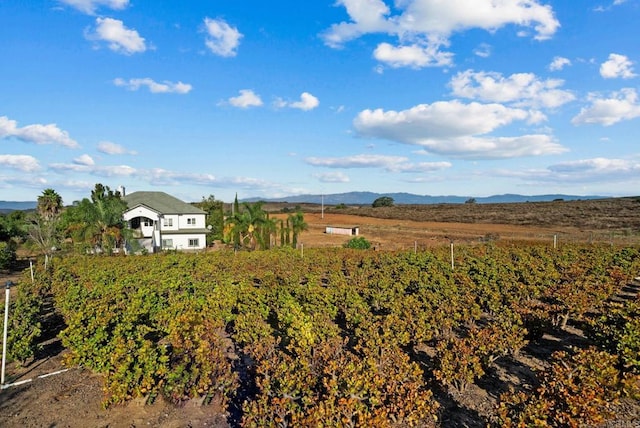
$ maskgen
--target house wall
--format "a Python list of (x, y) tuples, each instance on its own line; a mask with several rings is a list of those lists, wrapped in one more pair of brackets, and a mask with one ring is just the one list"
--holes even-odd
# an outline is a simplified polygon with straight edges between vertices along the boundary
[(183, 214), (185, 215), (180, 215), (178, 220), (179, 224), (178, 228), (182, 230), (187, 229), (201, 229), (206, 228), (205, 215), (203, 214)]
[(175, 214), (164, 214), (160, 222), (160, 229), (163, 231), (175, 231), (179, 229), (179, 215)]
[[(188, 250), (203, 250), (206, 246), (206, 238), (205, 234), (196, 233), (194, 234), (181, 234), (170, 234), (162, 235), (161, 240), (166, 244), (166, 240), (171, 240), (172, 246), (163, 246), (162, 250), (163, 249)], [(190, 246), (188, 241), (198, 239), (198, 246)]]
[(325, 233), (329, 234), (346, 235), (358, 235), (359, 233), (359, 228), (357, 227), (351, 227), (347, 228), (345, 227), (341, 227), (327, 226), (325, 230)]

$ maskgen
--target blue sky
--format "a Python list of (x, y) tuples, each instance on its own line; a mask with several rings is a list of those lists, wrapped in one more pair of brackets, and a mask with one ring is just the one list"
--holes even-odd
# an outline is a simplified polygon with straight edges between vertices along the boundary
[(369, 0), (257, 1), (3, 0), (0, 9), (0, 200), (34, 200), (47, 188), (54, 188), (67, 204), (88, 196), (96, 183), (135, 190), (162, 190), (191, 202), (210, 195), (229, 202), (238, 197), (278, 197), (305, 193), (324, 194), (353, 191), (404, 192), (432, 195), (485, 196), (504, 193), (627, 196), (640, 194), (640, 121), (639, 78), (640, 0)]

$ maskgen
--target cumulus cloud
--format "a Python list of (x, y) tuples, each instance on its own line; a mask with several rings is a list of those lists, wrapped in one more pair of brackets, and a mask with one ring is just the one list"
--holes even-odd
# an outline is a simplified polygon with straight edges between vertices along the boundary
[(574, 95), (569, 91), (558, 89), (564, 84), (564, 80), (556, 79), (543, 80), (532, 73), (517, 73), (507, 77), (497, 72), (476, 72), (472, 70), (468, 70), (459, 73), (451, 79), (450, 85), (455, 96), (489, 102), (512, 103), (516, 106), (525, 106), (537, 108), (553, 108), (558, 107), (575, 99)]
[(167, 93), (188, 94), (192, 89), (192, 85), (184, 83), (180, 81), (176, 83), (168, 81), (164, 81), (160, 83), (156, 82), (150, 78), (137, 78), (126, 80), (117, 77), (113, 82), (115, 86), (124, 87), (131, 91), (136, 91), (143, 87), (147, 87), (151, 93)]
[(99, 7), (105, 7), (116, 10), (121, 10), (126, 8), (129, 4), (129, 0), (57, 0), (61, 3), (65, 4), (74, 8), (84, 13), (88, 14), (93, 15)]
[(315, 174), (313, 176), (321, 182), (330, 183), (346, 183), (350, 182), (350, 178), (345, 174), (341, 172), (329, 172), (325, 173)]
[(450, 65), (452, 53), (439, 52), (442, 46), (447, 46), (449, 37), (454, 33), (476, 28), (492, 32), (508, 25), (534, 30), (534, 39), (541, 40), (550, 38), (560, 26), (550, 6), (541, 4), (538, 0), (460, 0), (445, 2), (438, 0), (410, 0), (396, 1), (393, 6), (398, 12), (394, 14), (384, 0), (338, 0), (337, 4), (344, 6), (351, 21), (334, 24), (321, 35), (327, 45), (336, 48), (341, 47), (347, 42), (367, 34), (382, 33), (398, 39), (400, 46), (393, 48), (387, 42), (378, 46), (376, 56), (397, 66), (404, 64), (413, 67), (432, 65)]
[(591, 124), (597, 124), (609, 126), (624, 120), (629, 120), (640, 117), (640, 105), (638, 101), (638, 94), (634, 88), (625, 88), (619, 91), (614, 92), (608, 97), (603, 97), (598, 94), (590, 94), (589, 99), (590, 105), (581, 109), (580, 113), (571, 120), (574, 125)]
[(298, 109), (305, 111), (308, 111), (314, 109), (319, 106), (319, 102), (318, 98), (311, 94), (307, 92), (302, 92), (301, 96), (299, 101), (294, 101), (292, 102), (281, 99), (277, 99), (274, 104), (276, 108), (282, 108), (286, 107)]
[(603, 78), (611, 79), (612, 78), (619, 78), (628, 79), (638, 76), (633, 71), (633, 62), (629, 60), (627, 56), (618, 54), (612, 53), (606, 62), (602, 63), (600, 67), (600, 73)]
[(352, 123), (358, 134), (365, 137), (378, 138), (419, 146), (431, 153), (463, 158), (484, 159), (542, 155), (562, 153), (566, 150), (548, 135), (538, 134), (509, 137), (495, 137), (486, 135), (515, 121), (528, 121), (539, 118), (538, 114), (521, 109), (511, 108), (496, 103), (482, 104), (475, 102), (467, 104), (454, 100), (419, 105), (403, 111), (365, 110), (359, 113)]
[(40, 169), (40, 165), (36, 158), (29, 155), (0, 155), (0, 166), (16, 169), (25, 172), (32, 172), (36, 171)]
[(139, 35), (137, 31), (129, 28), (125, 27), (123, 21), (111, 18), (105, 18), (97, 17), (94, 31), (87, 31), (85, 37), (89, 40), (102, 41), (107, 43), (108, 48), (115, 52), (122, 53), (128, 55), (143, 52), (147, 50), (145, 39)]
[(563, 69), (564, 67), (569, 66), (572, 64), (570, 60), (569, 59), (564, 57), (557, 56), (555, 57), (554, 57), (548, 68), (549, 68), (550, 71), (558, 71)]
[(97, 149), (99, 152), (110, 155), (118, 155), (125, 154), (134, 155), (138, 153), (127, 149), (121, 145), (112, 142), (106, 141), (98, 142)]
[(374, 51), (374, 58), (379, 61), (385, 63), (394, 68), (405, 67), (419, 68), (428, 67), (440, 67), (453, 65), (453, 54), (448, 52), (440, 52), (439, 45), (431, 44), (424, 45), (416, 44), (400, 46), (395, 47), (388, 43), (380, 43)]
[(245, 109), (251, 107), (258, 107), (263, 105), (263, 102), (260, 96), (249, 89), (241, 89), (237, 97), (233, 97), (229, 98), (228, 103), (232, 106)]
[(243, 36), (236, 27), (231, 27), (228, 23), (221, 19), (217, 19), (205, 18), (204, 22), (207, 35), (205, 42), (205, 44), (210, 50), (214, 54), (225, 57), (233, 57), (237, 55), (237, 51), (240, 41)]
[(58, 144), (70, 148), (78, 148), (79, 144), (69, 136), (68, 132), (60, 129), (56, 124), (33, 124), (22, 127), (18, 127), (17, 122), (5, 116), (0, 116), (0, 139), (9, 138), (16, 138), (22, 141), (37, 144)]

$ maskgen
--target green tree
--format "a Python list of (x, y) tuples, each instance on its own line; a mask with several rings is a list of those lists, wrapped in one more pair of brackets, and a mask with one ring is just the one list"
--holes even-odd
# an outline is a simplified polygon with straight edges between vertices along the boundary
[(37, 211), (40, 216), (47, 220), (48, 220), (59, 215), (62, 209), (63, 205), (63, 201), (61, 196), (53, 189), (47, 187), (37, 199)]
[(292, 245), (294, 248), (297, 247), (298, 238), (299, 234), (308, 229), (308, 224), (304, 220), (304, 215), (301, 210), (297, 210), (294, 214), (290, 214), (288, 218), (288, 222), (290, 223), (292, 235)]
[(378, 198), (373, 201), (372, 206), (373, 208), (382, 207), (389, 207), (394, 206), (394, 199), (391, 197), (387, 196), (383, 196)]
[(26, 230), (26, 223), (27, 221), (25, 212), (20, 210), (16, 210), (4, 215), (0, 213), (0, 241), (7, 241), (13, 238), (19, 240), (25, 239), (27, 235)]
[(96, 184), (95, 188), (91, 193), (91, 199), (85, 198), (77, 204), (65, 210), (64, 220), (66, 233), (76, 242), (88, 245), (94, 251), (110, 254), (115, 247), (121, 247), (128, 234), (126, 230), (126, 225), (123, 219), (123, 213), (128, 207), (118, 191), (114, 192), (107, 186)]
[(27, 234), (29, 241), (33, 244), (45, 255), (49, 255), (59, 247), (62, 237), (60, 226), (61, 225), (62, 199), (55, 190), (49, 188), (44, 190), (38, 198), (36, 212), (27, 217)]
[(236, 197), (236, 202), (234, 202), (234, 212), (231, 216), (227, 218), (227, 226), (229, 227), (233, 242), (236, 247), (241, 247), (252, 250), (259, 248), (264, 249), (270, 247), (271, 235), (276, 233), (276, 225), (275, 221), (270, 219), (263, 207), (263, 202), (249, 203), (245, 202), (238, 206)]
[(211, 244), (215, 240), (223, 239), (224, 219), (224, 215), (223, 202), (215, 199), (214, 195), (210, 195), (207, 199), (203, 197), (201, 202), (193, 204), (207, 213), (207, 218), (206, 223), (212, 233), (207, 235), (207, 244)]

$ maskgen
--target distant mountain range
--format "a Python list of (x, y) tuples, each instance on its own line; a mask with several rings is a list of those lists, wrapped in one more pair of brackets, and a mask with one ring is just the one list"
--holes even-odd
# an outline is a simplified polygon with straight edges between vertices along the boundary
[(530, 202), (542, 202), (558, 200), (587, 200), (608, 198), (603, 196), (583, 196), (559, 194), (535, 195), (506, 194), (483, 197), (459, 196), (450, 195), (440, 196), (421, 195), (406, 193), (347, 192), (349, 193), (331, 194), (324, 195), (312, 194), (290, 196), (282, 198), (251, 198), (242, 200), (246, 202), (257, 202), (255, 201), (298, 203), (323, 203), (329, 205), (345, 204), (350, 205), (368, 205), (378, 198), (384, 196), (392, 197), (395, 204), (421, 204), (464, 203), (472, 199), (477, 203), (507, 203)]
[[(291, 196), (280, 198), (253, 198), (243, 199), (242, 202), (254, 202), (258, 201), (296, 203), (312, 203), (332, 205), (344, 204), (349, 205), (369, 205), (376, 199), (383, 196), (388, 196), (393, 198), (395, 204), (436, 204), (449, 203), (453, 204), (464, 203), (472, 199), (477, 203), (508, 203), (531, 202), (544, 202), (558, 200), (582, 200), (603, 199), (608, 197), (602, 196), (583, 196), (559, 194), (535, 195), (506, 194), (483, 197), (460, 196), (450, 195), (438, 196), (422, 195), (406, 193), (347, 192), (349, 193), (329, 194), (324, 195), (316, 194), (310, 194)], [(37, 201), (0, 201), (0, 213), (6, 213), (16, 210), (29, 210), (36, 209)]]
[(17, 210), (30, 210), (35, 209), (37, 205), (37, 201), (0, 201), (0, 213), (5, 213)]

